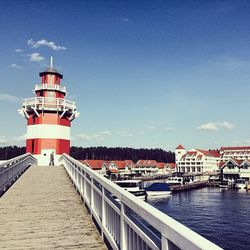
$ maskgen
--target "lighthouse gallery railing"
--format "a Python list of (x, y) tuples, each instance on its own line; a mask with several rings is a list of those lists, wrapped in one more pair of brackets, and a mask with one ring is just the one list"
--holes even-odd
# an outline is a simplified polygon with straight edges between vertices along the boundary
[(0, 164), (0, 195), (10, 186), (11, 186), (14, 181), (31, 165), (37, 165), (37, 161), (30, 153), (26, 153), (26, 154), (13, 158), (4, 162), (5, 163)]
[(35, 87), (35, 91), (37, 91), (45, 89), (57, 90), (65, 93), (66, 92), (66, 88), (65, 86), (61, 86), (57, 84), (39, 84), (41, 85), (36, 84)]
[[(121, 188), (117, 185), (71, 157), (65, 154), (58, 161), (62, 164), (74, 184), (102, 235), (103, 239), (107, 240), (113, 249), (131, 250), (162, 249), (174, 250), (179, 249), (193, 250), (200, 249), (215, 250), (222, 249), (206, 239), (170, 217)], [(119, 198), (118, 202), (114, 197)]]
[(30, 98), (24, 99), (23, 104), (23, 108), (26, 110), (34, 108), (37, 110), (48, 110), (46, 109), (53, 110), (61, 110), (59, 111), (67, 110), (76, 110), (76, 104), (75, 102), (60, 98), (42, 97), (32, 97), (34, 98)]

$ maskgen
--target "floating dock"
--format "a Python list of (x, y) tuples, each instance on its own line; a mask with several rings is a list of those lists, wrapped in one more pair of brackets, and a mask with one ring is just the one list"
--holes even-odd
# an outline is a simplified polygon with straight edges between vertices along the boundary
[(180, 185), (174, 185), (170, 186), (171, 191), (174, 192), (182, 191), (187, 190), (198, 188), (206, 187), (207, 185), (207, 181), (199, 181), (201, 182), (196, 182), (188, 184)]

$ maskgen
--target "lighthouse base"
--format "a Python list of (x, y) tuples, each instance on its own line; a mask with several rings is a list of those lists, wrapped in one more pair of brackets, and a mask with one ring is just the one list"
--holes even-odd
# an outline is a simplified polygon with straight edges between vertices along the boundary
[(47, 150), (42, 150), (42, 154), (34, 154), (33, 156), (37, 159), (38, 165), (39, 166), (49, 166), (51, 163), (51, 153), (53, 153), (54, 155), (54, 164), (56, 167), (59, 163), (59, 157), (62, 155), (60, 155), (54, 154), (54, 151), (55, 150), (49, 150), (45, 149)]

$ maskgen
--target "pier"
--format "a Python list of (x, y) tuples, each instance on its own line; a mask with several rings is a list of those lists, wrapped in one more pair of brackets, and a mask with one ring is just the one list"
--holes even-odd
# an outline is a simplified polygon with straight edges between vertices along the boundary
[(66, 154), (62, 155), (59, 160), (60, 166), (54, 167), (39, 167), (31, 154), (25, 155), (12, 159), (0, 165), (0, 190), (4, 190), (4, 194), (0, 199), (0, 216), (1, 222), (0, 235), (1, 239), (0, 249), (104, 249), (139, 250), (150, 249), (161, 250), (192, 249), (217, 250), (221, 248), (150, 205), (141, 200)]
[(0, 249), (92, 249), (107, 249), (96, 229), (85, 207), (83, 206), (80, 198), (75, 191), (63, 167), (45, 167), (31, 166), (0, 199), (0, 219), (1, 223), (0, 232)]

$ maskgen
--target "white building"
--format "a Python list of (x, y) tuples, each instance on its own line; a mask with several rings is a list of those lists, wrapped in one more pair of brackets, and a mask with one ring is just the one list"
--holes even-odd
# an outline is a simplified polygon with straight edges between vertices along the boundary
[(181, 145), (179, 145), (176, 149), (175, 153), (176, 157), (176, 167), (178, 172), (193, 173), (209, 173), (217, 171), (219, 168), (220, 159), (220, 155), (218, 151), (211, 151), (196, 149), (192, 149), (188, 151)]
[(250, 180), (250, 161), (248, 160), (242, 160), (230, 159), (224, 162), (223, 160), (220, 164), (220, 169), (221, 169), (223, 174), (223, 178), (228, 179), (234, 179), (243, 178), (247, 180)]
[(230, 159), (243, 160), (250, 160), (250, 147), (248, 146), (240, 146), (238, 147), (221, 147), (220, 149), (221, 159), (222, 161), (226, 161)]

